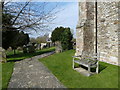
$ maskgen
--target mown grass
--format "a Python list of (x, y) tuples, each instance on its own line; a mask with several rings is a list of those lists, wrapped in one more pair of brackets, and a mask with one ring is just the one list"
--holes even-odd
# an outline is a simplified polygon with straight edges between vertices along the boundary
[(22, 60), (26, 58), (28, 58), (38, 55), (52, 51), (56, 50), (55, 49), (53, 46), (52, 48), (42, 49), (44, 50), (39, 50), (34, 53), (27, 53), (25, 54), (21, 52), (17, 51), (15, 56), (14, 54), (13, 56), (13, 52), (7, 52), (7, 63), (3, 63), (2, 66), (2, 70), (1, 68), (2, 72), (1, 71), (0, 73), (2, 73), (2, 88), (7, 88), (8, 84), (12, 74), (14, 65), (14, 62)]
[(9, 80), (10, 80), (13, 70), (14, 64), (14, 62), (10, 62), (2, 64), (2, 88), (7, 88)]
[(7, 55), (7, 61), (9, 62), (13, 62), (23, 60), (23, 59), (32, 57), (38, 55), (52, 51), (56, 50), (55, 49), (55, 47), (51, 47), (51, 48), (44, 49), (35, 51), (34, 53), (27, 53), (19, 52), (17, 51), (15, 55), (11, 52), (8, 52)]
[(56, 54), (55, 54), (51, 56), (40, 59), (41, 62), (50, 69), (55, 76), (67, 87), (70, 88), (118, 88), (118, 66), (113, 65), (102, 62), (100, 62), (100, 67), (99, 72), (101, 73), (97, 74), (93, 75), (94, 76), (87, 77), (82, 75), (76, 71), (72, 69), (72, 56), (73, 56), (75, 52), (74, 50), (70, 50), (62, 53)]

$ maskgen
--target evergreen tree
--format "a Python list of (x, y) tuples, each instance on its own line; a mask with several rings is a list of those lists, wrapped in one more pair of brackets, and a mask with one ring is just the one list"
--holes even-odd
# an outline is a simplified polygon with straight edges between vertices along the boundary
[(62, 46), (62, 47), (63, 50), (67, 50), (72, 49), (72, 40), (73, 36), (70, 30), (70, 28), (59, 27), (55, 28), (56, 29), (52, 32), (52, 36), (51, 39), (53, 42), (60, 41)]

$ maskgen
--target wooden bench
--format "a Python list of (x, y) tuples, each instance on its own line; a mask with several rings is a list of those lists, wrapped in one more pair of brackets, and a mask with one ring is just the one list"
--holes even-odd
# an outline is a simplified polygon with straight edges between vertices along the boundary
[(80, 65), (82, 65), (88, 68), (88, 71), (91, 72), (91, 68), (96, 68), (96, 73), (100, 72), (99, 71), (99, 59), (100, 55), (97, 53), (90, 55), (85, 55), (73, 56), (73, 69), (75, 69), (74, 64), (75, 66), (75, 62), (76, 63)]

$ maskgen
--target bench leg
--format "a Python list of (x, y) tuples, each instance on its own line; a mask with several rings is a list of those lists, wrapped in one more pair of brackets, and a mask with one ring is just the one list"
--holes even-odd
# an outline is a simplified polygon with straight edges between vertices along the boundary
[(90, 66), (88, 66), (88, 70), (90, 74)]
[(73, 64), (72, 68), (74, 69), (74, 58), (73, 60)]
[(97, 61), (96, 73), (98, 74), (99, 72), (99, 66)]
[(96, 73), (98, 74), (98, 66), (96, 69)]

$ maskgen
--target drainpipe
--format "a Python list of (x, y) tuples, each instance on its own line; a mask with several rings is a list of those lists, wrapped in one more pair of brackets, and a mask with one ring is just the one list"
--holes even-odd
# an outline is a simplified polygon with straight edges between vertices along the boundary
[(95, 2), (95, 12), (96, 18), (95, 22), (96, 24), (96, 41), (95, 39), (96, 43), (96, 47), (95, 45), (96, 49), (95, 51), (97, 54), (97, 0)]

